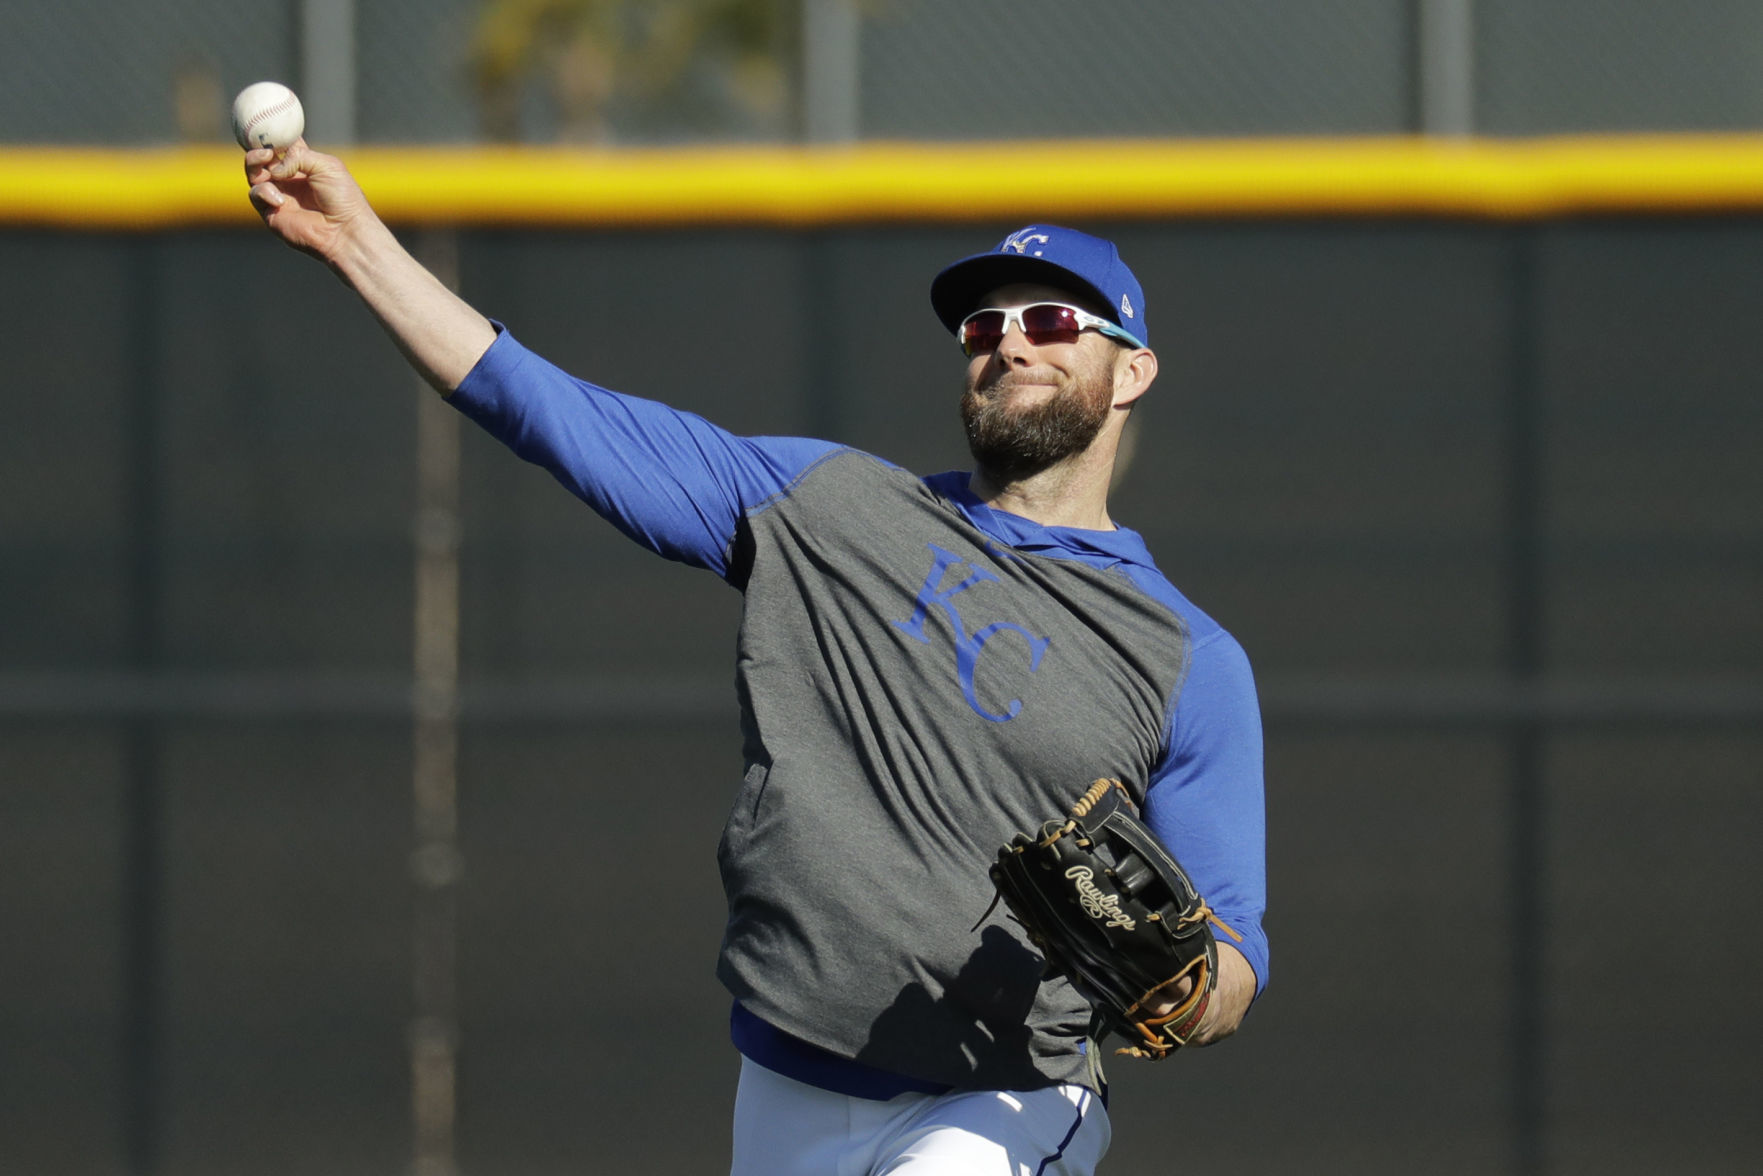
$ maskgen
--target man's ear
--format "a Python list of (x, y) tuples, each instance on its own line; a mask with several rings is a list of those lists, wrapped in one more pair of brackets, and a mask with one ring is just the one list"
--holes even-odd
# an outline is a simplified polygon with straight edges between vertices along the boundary
[(1113, 406), (1117, 408), (1125, 407), (1133, 403), (1147, 391), (1157, 375), (1158, 367), (1155, 354), (1148, 349), (1140, 348), (1128, 352), (1116, 362), (1115, 371)]

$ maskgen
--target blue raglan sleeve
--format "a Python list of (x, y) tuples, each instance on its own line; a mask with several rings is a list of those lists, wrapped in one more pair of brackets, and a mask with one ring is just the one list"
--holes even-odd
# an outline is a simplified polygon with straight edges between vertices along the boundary
[(1169, 722), (1167, 751), (1147, 787), (1146, 820), (1186, 869), (1219, 918), (1244, 937), (1236, 946), (1256, 971), (1258, 993), (1269, 981), (1269, 946), (1262, 924), (1267, 902), (1262, 730), (1255, 682), (1246, 652), (1226, 631), (1216, 629), (1196, 642)]
[(789, 486), (808, 466), (838, 448), (832, 443), (801, 438), (738, 437), (697, 416), (656, 402), (619, 394), (575, 378), (525, 348), (497, 323), (498, 337), (450, 398), (455, 407), (526, 460), (540, 466), (629, 537), (664, 556), (728, 576), (731, 546), (742, 514)]

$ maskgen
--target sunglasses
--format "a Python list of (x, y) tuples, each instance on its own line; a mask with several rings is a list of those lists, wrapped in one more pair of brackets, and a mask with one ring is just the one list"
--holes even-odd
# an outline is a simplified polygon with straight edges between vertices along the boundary
[(1084, 329), (1093, 329), (1109, 337), (1136, 347), (1142, 346), (1135, 337), (1114, 323), (1069, 305), (1048, 302), (1007, 309), (984, 309), (973, 312), (960, 323), (955, 333), (965, 355), (969, 357), (998, 349), (1012, 324), (1017, 325), (1032, 345), (1041, 346), (1056, 343), (1074, 343)]

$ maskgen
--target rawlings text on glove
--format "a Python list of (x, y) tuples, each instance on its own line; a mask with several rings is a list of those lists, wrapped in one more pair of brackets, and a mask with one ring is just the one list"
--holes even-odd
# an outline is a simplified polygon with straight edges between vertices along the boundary
[(1216, 981), (1217, 955), (1212, 926), (1241, 939), (1213, 914), (1177, 861), (1138, 818), (1124, 786), (1116, 779), (1097, 780), (1064, 819), (1045, 822), (1038, 836), (1018, 834), (1001, 850), (989, 873), (1000, 895), (1047, 961), (1049, 975), (1064, 975), (1096, 1009), (1091, 1035), (1097, 1039), (1112, 1029), (1131, 1043), (1117, 1053), (1159, 1060), (1188, 1043), (1203, 1017)]

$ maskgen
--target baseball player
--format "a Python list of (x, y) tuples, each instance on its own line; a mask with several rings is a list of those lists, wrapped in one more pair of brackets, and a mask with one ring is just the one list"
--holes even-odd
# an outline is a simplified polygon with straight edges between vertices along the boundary
[(931, 305), (966, 357), (962, 411), (975, 468), (924, 477), (823, 439), (735, 436), (698, 417), (591, 385), (547, 363), (424, 271), (377, 218), (343, 164), (300, 141), (279, 158), (262, 149), (244, 157), (251, 201), (277, 236), (328, 264), (368, 304), (421, 375), (456, 407), (648, 549), (719, 576), (745, 597), (736, 664), (746, 768), (718, 852), (729, 912), (716, 973), (732, 995), (731, 1036), (743, 1059), (735, 1110), (732, 1172), (739, 1176), (851, 1173), (1092, 1173), (1111, 1138), (1088, 1003), (1068, 982), (1043, 979), (1043, 960), (995, 898), (987, 869), (1014, 832), (1034, 828), (1098, 776), (1119, 779), (1235, 939), (1218, 941), (1215, 975), (1185, 1039), (1203, 1045), (1233, 1033), (1266, 980), (1261, 739), (1256, 691), (1243, 649), (1160, 575), (1139, 535), (1114, 523), (1106, 498), (1123, 424), (1156, 375), (1141, 286), (1110, 243), (1060, 226), (1034, 225), (936, 275)]

